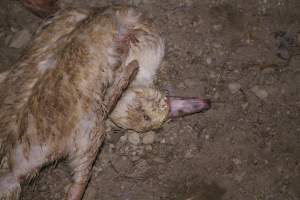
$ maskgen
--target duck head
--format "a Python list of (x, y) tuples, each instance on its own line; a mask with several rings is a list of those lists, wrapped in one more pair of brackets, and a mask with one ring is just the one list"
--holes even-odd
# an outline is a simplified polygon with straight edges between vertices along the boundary
[(126, 129), (130, 129), (139, 132), (143, 132), (161, 127), (167, 118), (169, 113), (169, 107), (165, 97), (161, 92), (152, 88), (136, 87), (134, 88), (129, 88), (123, 95), (112, 112), (109, 117), (114, 123), (116, 125), (122, 128)]
[(114, 124), (122, 128), (126, 129), (130, 129), (139, 132), (145, 132), (151, 130), (157, 129), (161, 127), (167, 119), (179, 117), (191, 114), (205, 111), (209, 109), (211, 105), (209, 100), (205, 100), (198, 98), (167, 97), (163, 93), (158, 90), (152, 88), (146, 87), (136, 87), (134, 88), (130, 88), (125, 92), (120, 100), (110, 115), (110, 118)]

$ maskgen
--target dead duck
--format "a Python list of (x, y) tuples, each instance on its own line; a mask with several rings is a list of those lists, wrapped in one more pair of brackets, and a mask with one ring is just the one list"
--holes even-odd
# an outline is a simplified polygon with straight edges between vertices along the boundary
[[(2, 74), (5, 78), (0, 87), (1, 91), (0, 105), (1, 113), (0, 121), (1, 163), (6, 162), (10, 165), (0, 177), (0, 195), (2, 199), (18, 199), (20, 192), (20, 182), (35, 175), (42, 166), (61, 158), (67, 158), (71, 167), (74, 171), (74, 179), (65, 199), (81, 199), (90, 174), (92, 163), (104, 136), (104, 120), (108, 109), (105, 105), (106, 100), (114, 100), (110, 98), (103, 98), (103, 89), (110, 86), (114, 78), (113, 71), (118, 69), (118, 66), (129, 66), (135, 59), (144, 58), (142, 54), (134, 54), (131, 45), (140, 48), (144, 29), (154, 33), (148, 21), (142, 18), (141, 14), (130, 8), (123, 9), (117, 8), (107, 10), (98, 15), (97, 10), (73, 9), (61, 10), (44, 24), (25, 54), (9, 73)], [(124, 94), (113, 112), (112, 117), (120, 115), (124, 118), (115, 119), (119, 126), (142, 132), (149, 129), (159, 128), (168, 116), (177, 116), (169, 106), (173, 104), (160, 92), (152, 87), (155, 76), (163, 56), (164, 44), (159, 42), (159, 51), (155, 46), (153, 59), (144, 63), (140, 60), (144, 69), (152, 72), (151, 76), (141, 69)], [(96, 75), (103, 72), (105, 77), (100, 78)], [(95, 24), (94, 18), (98, 16), (100, 21)], [(86, 71), (86, 66), (90, 66), (94, 70)], [(101, 68), (100, 72), (96, 69), (100, 61)], [(135, 123), (141, 117), (144, 123)], [(102, 56), (92, 54), (100, 51)], [(105, 44), (98, 46), (97, 40)], [(151, 54), (144, 48), (144, 54)], [(86, 116), (85, 109), (91, 110)], [(121, 109), (123, 105), (130, 110)], [(91, 35), (99, 39), (94, 41)], [(107, 33), (111, 28), (115, 31)], [(78, 100), (85, 97), (89, 97), (84, 100)], [(130, 31), (126, 33), (126, 26)], [(100, 35), (93, 35), (94, 31)], [(66, 26), (65, 20), (69, 21)], [(91, 28), (91, 33), (87, 30)], [(159, 37), (158, 41), (163, 41)], [(89, 47), (86, 52), (85, 47)], [(128, 101), (131, 97), (133, 101)], [(101, 29), (106, 26), (107, 29)], [(85, 137), (87, 132), (88, 138)]]

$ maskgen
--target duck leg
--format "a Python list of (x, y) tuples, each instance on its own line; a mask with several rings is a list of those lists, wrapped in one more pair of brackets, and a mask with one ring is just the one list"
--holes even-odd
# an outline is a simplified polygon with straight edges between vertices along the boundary
[(132, 80), (133, 80), (137, 73), (138, 69), (139, 66), (137, 61), (135, 60), (127, 64), (126, 69), (124, 69), (120, 68), (116, 73), (116, 78), (113, 84), (107, 92), (105, 98), (104, 106), (105, 104), (107, 109), (108, 114), (113, 110), (118, 101), (122, 94), (122, 93), (127, 87)]
[[(104, 102), (105, 107), (106, 105), (106, 112), (103, 117), (98, 115), (99, 119), (95, 127), (90, 134), (82, 133), (84, 134), (78, 137), (82, 138), (74, 141), (80, 141), (73, 146), (77, 146), (71, 154), (70, 152), (71, 157), (69, 157), (69, 164), (73, 172), (73, 182), (71, 185), (65, 198), (67, 200), (80, 200), (84, 194), (86, 187), (91, 175), (91, 170), (96, 157), (102, 143), (105, 137), (105, 125), (104, 121), (107, 117), (110, 112), (114, 109), (115, 105), (128, 85), (135, 76), (138, 69), (138, 65), (137, 61), (133, 61), (126, 66), (122, 65), (116, 73), (116, 77), (114, 82), (110, 88), (108, 88)], [(86, 137), (87, 134), (90, 137)], [(83, 140), (87, 140), (83, 142)]]

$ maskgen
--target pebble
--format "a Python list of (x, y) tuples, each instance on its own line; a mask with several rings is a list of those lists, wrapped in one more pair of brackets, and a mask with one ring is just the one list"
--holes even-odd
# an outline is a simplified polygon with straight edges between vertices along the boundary
[(140, 158), (141, 157), (134, 155), (136, 156), (131, 156), (130, 159), (132, 162), (135, 162), (139, 160)]
[(125, 173), (129, 171), (132, 167), (132, 164), (130, 160), (126, 157), (122, 156), (123, 157), (118, 157), (114, 160), (113, 164), (116, 170), (120, 172), (121, 173)]
[(140, 159), (142, 160), (140, 160), (135, 164), (135, 168), (133, 173), (131, 175), (132, 177), (136, 177), (140, 176), (146, 172), (147, 172), (150, 166), (149, 165), (146, 160)]
[(229, 89), (232, 94), (234, 94), (238, 92), (241, 88), (241, 84), (234, 82), (233, 83), (229, 83), (228, 86)]
[(0, 38), (1, 38), (6, 35), (5, 34), (4, 32), (0, 32)]
[(164, 138), (160, 140), (161, 145), (162, 144), (165, 144), (166, 142), (166, 140)]
[(178, 88), (182, 89), (186, 88), (184, 83), (182, 82), (181, 82), (178, 84)]
[(247, 102), (245, 103), (244, 103), (241, 105), (243, 110), (244, 110), (248, 107), (249, 103)]
[(5, 37), (4, 43), (7, 47), (9, 44), (9, 43), (11, 40), (13, 36), (14, 35), (9, 35)]
[(192, 158), (193, 156), (192, 152), (193, 151), (190, 150), (186, 151), (184, 157), (188, 159)]
[(187, 7), (192, 7), (193, 5), (193, 1), (191, 0), (185, 0), (184, 3)]
[(242, 182), (246, 174), (244, 171), (243, 173), (235, 175), (234, 178), (236, 181), (240, 183), (241, 182)]
[(128, 133), (128, 140), (131, 144), (136, 145), (138, 145), (140, 142), (140, 138), (138, 133), (131, 131)]
[(31, 32), (30, 34), (29, 30), (23, 29), (23, 30), (16, 32), (11, 40), (11, 41), (9, 45), (9, 47), (16, 48), (21, 48), (23, 47), (30, 41), (31, 37)]
[(184, 85), (185, 84), (187, 88), (192, 88), (198, 86), (199, 84), (198, 80), (192, 79), (187, 79), (184, 81)]
[(163, 158), (157, 157), (153, 159), (154, 162), (161, 163), (166, 163), (166, 162)]
[(136, 6), (142, 3), (142, 0), (131, 0), (131, 4), (135, 5)]
[(233, 158), (232, 160), (235, 165), (239, 165), (243, 163), (242, 162), (241, 160), (237, 158)]
[(115, 149), (115, 145), (113, 144), (109, 144), (109, 151), (111, 152)]
[(155, 139), (155, 132), (151, 131), (149, 132), (148, 132), (143, 135), (143, 139), (142, 140), (143, 144), (147, 145), (150, 144), (154, 143)]
[(212, 78), (217, 78), (217, 76), (218, 76), (216, 72), (212, 71), (209, 71), (209, 77)]
[(266, 90), (262, 89), (257, 86), (255, 86), (251, 88), (251, 90), (258, 98), (263, 99), (267, 98), (268, 96), (268, 92)]
[(127, 135), (126, 134), (120, 137), (120, 142), (124, 143), (125, 142), (127, 141)]
[(223, 27), (222, 24), (215, 24), (217, 25), (213, 25), (213, 29), (216, 31), (218, 31), (222, 30)]
[(152, 146), (150, 145), (145, 145), (145, 150), (149, 152), (153, 150)]
[(204, 137), (206, 140), (210, 139), (210, 135), (209, 134), (205, 134)]
[(209, 66), (212, 62), (212, 58), (207, 58), (206, 61), (206, 62)]
[(214, 99), (218, 99), (220, 96), (221, 95), (217, 92), (216, 91), (213, 97)]

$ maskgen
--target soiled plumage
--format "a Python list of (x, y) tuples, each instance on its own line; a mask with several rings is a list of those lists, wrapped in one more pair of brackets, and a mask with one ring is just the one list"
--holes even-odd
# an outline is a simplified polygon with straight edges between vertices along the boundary
[(200, 111), (209, 107), (209, 102), (197, 99), (180, 99), (166, 96), (154, 87), (153, 83), (164, 54), (164, 41), (150, 21), (131, 8), (116, 8), (101, 10), (96, 8), (82, 9), (66, 9), (60, 11), (44, 24), (22, 58), (16, 64), (0, 84), (0, 123), (1, 163), (3, 167), (7, 161), (9, 168), (0, 176), (0, 199), (17, 199), (20, 191), (20, 181), (28, 178), (37, 173), (42, 166), (62, 158), (66, 158), (73, 171), (73, 182), (67, 195), (66, 199), (81, 199), (90, 175), (92, 164), (105, 135), (104, 123), (107, 115), (112, 108), (122, 90), (132, 76), (124, 75), (124, 71), (134, 72), (138, 62), (139, 70), (136, 75), (110, 115), (110, 119), (121, 127), (135, 130), (140, 132), (160, 127), (167, 118), (193, 112)]
[[(105, 129), (104, 125), (108, 112), (112, 108), (106, 107), (110, 102), (114, 102), (120, 88), (123, 88), (137, 67), (136, 61), (125, 63), (128, 53), (129, 44), (133, 41), (135, 32), (144, 22), (144, 18), (132, 8), (121, 8), (117, 7), (101, 11), (97, 9), (83, 9), (65, 10), (58, 13), (41, 28), (23, 56), (12, 68), (0, 86), (0, 122), (1, 164), (8, 162), (8, 169), (0, 175), (0, 199), (17, 199), (20, 191), (20, 182), (37, 173), (42, 166), (62, 158), (67, 160), (73, 172), (73, 180), (65, 199), (81, 199), (90, 175), (92, 165), (101, 144), (105, 135)], [(119, 77), (124, 75), (125, 79), (123, 82)]]

